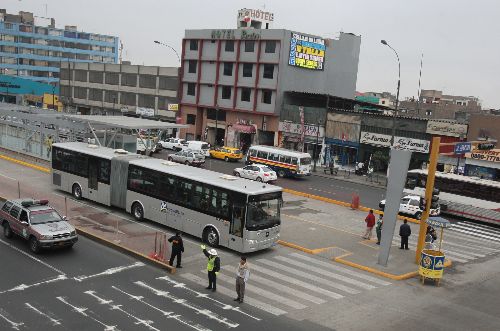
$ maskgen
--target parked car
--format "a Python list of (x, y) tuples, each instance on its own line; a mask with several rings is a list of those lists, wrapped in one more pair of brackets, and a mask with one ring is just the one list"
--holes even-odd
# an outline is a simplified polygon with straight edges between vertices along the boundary
[(207, 143), (202, 141), (186, 141), (181, 145), (183, 145), (182, 149), (185, 150), (189, 150), (198, 152), (202, 154), (206, 157), (210, 156), (209, 150), (211, 146)]
[[(400, 204), (399, 213), (413, 216), (416, 219), (420, 219), (423, 213), (423, 210), (420, 205), (420, 196), (412, 195), (408, 195), (401, 198)], [(430, 209), (430, 216), (440, 216), (440, 207), (434, 209)], [(386, 200), (382, 200), (379, 204), (379, 209), (384, 210), (385, 208)]]
[(37, 253), (43, 248), (72, 247), (78, 240), (77, 234), (75, 229), (70, 223), (66, 221), (66, 217), (61, 217), (59, 213), (48, 204), (48, 200), (16, 199), (14, 200), (7, 200), (3, 205), (0, 211), (0, 222), (3, 228), (3, 233), (6, 238), (11, 238), (14, 234), (19, 236), (29, 242), (29, 247), (32, 252)]
[(185, 150), (184, 150), (173, 154), (168, 155), (168, 160), (171, 161), (181, 163), (188, 165), (199, 166), (203, 165), (205, 162), (205, 156), (195, 151)]
[(176, 138), (170, 138), (164, 141), (160, 141), (159, 144), (163, 147), (161, 148), (168, 149), (178, 151), (182, 149), (183, 148), (183, 144), (185, 141), (184, 139)]
[(140, 154), (146, 154), (146, 148), (145, 144), (147, 144), (147, 150), (148, 150), (147, 154), (150, 156), (157, 152), (157, 145), (154, 140), (155, 139), (149, 138), (144, 138), (146, 137), (139, 138), (138, 136), (137, 141), (137, 153)]
[(217, 148), (212, 149), (208, 152), (210, 153), (210, 157), (225, 160), (226, 162), (233, 161), (237, 162), (238, 161), (242, 159), (243, 155), (241, 151), (239, 149), (231, 147), (219, 147)]
[(275, 171), (268, 167), (264, 165), (258, 164), (252, 164), (246, 166), (242, 168), (235, 168), (233, 172), (234, 176), (255, 180), (261, 182), (273, 182), (277, 180), (277, 175)]

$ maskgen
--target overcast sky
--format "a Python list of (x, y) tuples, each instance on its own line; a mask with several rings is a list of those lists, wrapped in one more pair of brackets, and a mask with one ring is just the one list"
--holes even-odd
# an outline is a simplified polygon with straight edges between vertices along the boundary
[(388, 91), (395, 94), (397, 79), (397, 64), (395, 56), (390, 49), (380, 43), (380, 39), (385, 39), (398, 51), (401, 62), (401, 98), (417, 96), (420, 58), (424, 53), (422, 81), (422, 89), (440, 89), (446, 94), (480, 97), (484, 108), (500, 108), (500, 1), (496, 0), (321, 0), (310, 1), (298, 0), (210, 0), (24, 0), (2, 0), (0, 7), (6, 8), (9, 13), (16, 13), (20, 10), (33, 12), (38, 16), (48, 16), (56, 19), (56, 26), (77, 25), (79, 30), (119, 36), (124, 45), (123, 59), (136, 64), (171, 66), (177, 65), (176, 55), (170, 50), (154, 44), (152, 40), (160, 40), (177, 49), (180, 55), (182, 37), (185, 29), (212, 28), (235, 28), (237, 10), (243, 8), (265, 9), (274, 13), (274, 28), (283, 28), (332, 38), (338, 36), (339, 31), (355, 33), (362, 36), (357, 85), (357, 91)]

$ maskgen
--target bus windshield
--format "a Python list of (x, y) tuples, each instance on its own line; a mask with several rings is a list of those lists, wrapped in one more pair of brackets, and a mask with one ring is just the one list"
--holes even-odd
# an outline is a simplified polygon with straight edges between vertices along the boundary
[(307, 165), (311, 164), (311, 158), (307, 157), (303, 158), (300, 159), (300, 164), (303, 165)]
[(280, 224), (281, 191), (276, 193), (266, 194), (255, 196), (250, 196), (247, 209), (247, 217), (246, 226), (247, 230), (259, 230), (269, 228)]

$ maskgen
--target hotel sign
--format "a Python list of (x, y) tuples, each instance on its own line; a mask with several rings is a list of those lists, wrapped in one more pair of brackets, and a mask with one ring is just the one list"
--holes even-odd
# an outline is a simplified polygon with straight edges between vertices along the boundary
[[(409, 150), (414, 152), (425, 153), (429, 153), (430, 142), (426, 140), (423, 140), (405, 137), (399, 137), (395, 136), (394, 139), (394, 149), (400, 149)], [(390, 147), (391, 137), (390, 135), (381, 134), (368, 132), (361, 132), (360, 143), (369, 144), (369, 145), (385, 147)]]
[(325, 46), (325, 40), (321, 38), (304, 35), (292, 32), (291, 35), (289, 59), (289, 65), (315, 70), (324, 70)]
[(467, 125), (465, 124), (452, 123), (436, 121), (428, 120), (426, 132), (430, 134), (439, 135), (443, 136), (464, 137), (467, 135)]

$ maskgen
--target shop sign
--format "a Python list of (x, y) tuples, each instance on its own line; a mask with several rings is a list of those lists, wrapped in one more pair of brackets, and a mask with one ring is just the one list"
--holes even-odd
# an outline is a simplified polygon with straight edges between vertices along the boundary
[(154, 116), (155, 114), (155, 110), (151, 108), (137, 107), (136, 110), (136, 114), (143, 116)]
[(257, 40), (261, 39), (261, 35), (259, 31), (251, 30), (252, 31), (242, 30), (222, 29), (218, 29), (216, 30), (212, 30), (211, 35), (211, 39), (233, 40), (237, 38), (235, 31), (240, 34), (240, 39), (243, 40)]
[(391, 136), (383, 134), (380, 134), (368, 132), (361, 132), (360, 144), (361, 143), (377, 146), (390, 147), (391, 137)]
[(430, 134), (445, 136), (464, 137), (467, 135), (467, 125), (465, 124), (452, 123), (436, 121), (428, 120), (426, 132)]
[(325, 46), (325, 40), (321, 38), (304, 35), (292, 32), (291, 36), (289, 58), (289, 65), (315, 70), (324, 70)]
[[(279, 122), (279, 131), (286, 133), (290, 133), (300, 135), (302, 134), (301, 124), (299, 123), (285, 122)], [(318, 126), (312, 125), (304, 124), (304, 135), (307, 136), (311, 136), (316, 137), (318, 133)], [(324, 135), (324, 127), (320, 126), (319, 127), (319, 138), (322, 138)]]
[(466, 157), (469, 158), (476, 160), (491, 162), (500, 163), (500, 149), (486, 150), (479, 150), (475, 149), (470, 153), (466, 154)]
[[(426, 140), (422, 140), (418, 139), (403, 137), (399, 137), (395, 136), (394, 139), (394, 148), (398, 149), (402, 149), (409, 150), (414, 152), (427, 153), (429, 152), (430, 142)], [(390, 147), (391, 137), (390, 135), (367, 132), (361, 132), (360, 144), (361, 143), (377, 146)]]
[(179, 105), (177, 104), (168, 104), (167, 107), (169, 108), (166, 108), (170, 111), (178, 111), (179, 109)]
[(471, 151), (471, 143), (467, 142), (461, 142), (463, 143), (459, 143), (455, 144), (454, 149), (454, 153), (457, 154), (461, 154), (470, 153)]

